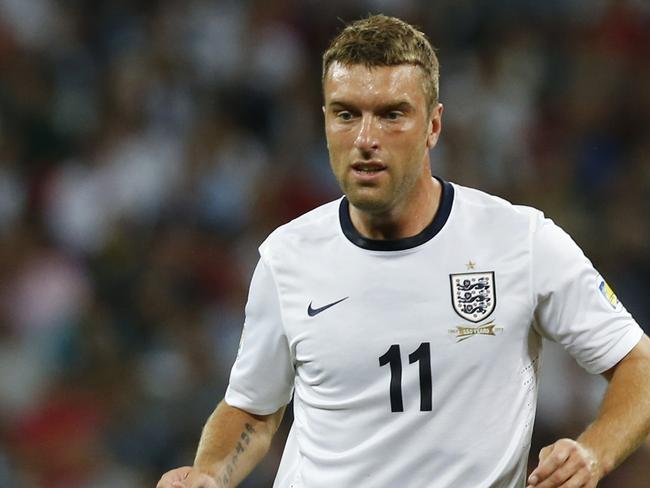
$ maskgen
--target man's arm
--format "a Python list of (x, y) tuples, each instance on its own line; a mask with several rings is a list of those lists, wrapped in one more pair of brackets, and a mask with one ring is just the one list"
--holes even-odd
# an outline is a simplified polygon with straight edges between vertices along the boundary
[(178, 468), (165, 473), (158, 483), (157, 488), (225, 488), (237, 486), (252, 470), (268, 451), (272, 439), (282, 419), (285, 407), (270, 415), (254, 415), (232, 406), (222, 401), (208, 419), (202, 433), (193, 467)]
[(614, 469), (643, 442), (650, 432), (650, 339), (644, 335), (639, 343), (613, 368), (603, 374), (610, 381), (597, 418), (576, 440), (562, 439), (540, 451), (540, 463), (528, 478), (528, 488), (538, 488), (575, 487), (594, 488), (600, 480)]

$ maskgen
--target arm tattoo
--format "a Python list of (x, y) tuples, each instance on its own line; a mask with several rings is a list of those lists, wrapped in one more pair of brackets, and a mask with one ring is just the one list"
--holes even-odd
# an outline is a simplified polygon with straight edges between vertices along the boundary
[(218, 486), (221, 488), (228, 488), (232, 480), (232, 476), (237, 466), (240, 456), (246, 452), (252, 440), (252, 435), (256, 433), (256, 432), (252, 425), (248, 423), (246, 423), (229, 461), (223, 471), (223, 473), (217, 480)]

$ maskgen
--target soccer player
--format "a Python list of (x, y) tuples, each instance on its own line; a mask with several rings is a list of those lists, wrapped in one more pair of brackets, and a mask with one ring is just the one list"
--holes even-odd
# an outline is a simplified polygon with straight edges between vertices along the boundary
[[(345, 195), (275, 230), (260, 247), (260, 258), (251, 283), (241, 343), (225, 397), (205, 424), (193, 467), (181, 467), (164, 474), (157, 487), (210, 488), (236, 486), (265, 454), (289, 401), (294, 398), (294, 420), (274, 486), (281, 488), (510, 488), (593, 487), (643, 441), (650, 428), (650, 341), (574, 242), (540, 212), (431, 176), (429, 153), (439, 139), (443, 108), (438, 99), (438, 62), (426, 36), (398, 18), (373, 16), (347, 25), (323, 56), (324, 118), (332, 169)], [(609, 384), (598, 418), (575, 440), (561, 439), (540, 451), (538, 467), (527, 478), (527, 462), (534, 419), (542, 336), (560, 343), (588, 372), (605, 375)]]

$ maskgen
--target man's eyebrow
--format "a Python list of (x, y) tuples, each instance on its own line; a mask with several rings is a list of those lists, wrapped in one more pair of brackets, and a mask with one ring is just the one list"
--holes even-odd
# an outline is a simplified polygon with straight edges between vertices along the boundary
[(398, 100), (400, 101), (390, 102), (379, 106), (379, 112), (389, 112), (395, 110), (404, 111), (408, 111), (413, 109), (413, 105), (409, 102), (405, 100)]
[(337, 107), (348, 108), (353, 106), (354, 105), (344, 100), (338, 100), (334, 99), (336, 100), (332, 100), (327, 103), (327, 106), (332, 107), (332, 106)]
[[(392, 101), (384, 104), (380, 104), (373, 109), (376, 111), (382, 113), (391, 111), (396, 110), (404, 111), (408, 111), (413, 109), (413, 105), (409, 102), (405, 100), (398, 100), (396, 101)], [(327, 105), (327, 107), (338, 108), (342, 108), (346, 109), (357, 108), (356, 104), (343, 100), (335, 99), (330, 101)]]

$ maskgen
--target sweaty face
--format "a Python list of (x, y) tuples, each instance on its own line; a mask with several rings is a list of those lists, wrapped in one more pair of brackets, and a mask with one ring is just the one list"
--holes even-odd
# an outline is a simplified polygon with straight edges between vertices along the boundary
[(430, 183), (431, 174), (429, 164), (428, 151), (435, 146), (440, 130), (440, 117), (442, 108), (439, 104), (429, 117), (427, 110), (427, 101), (424, 93), (421, 69), (417, 66), (407, 65), (368, 68), (362, 65), (345, 66), (335, 62), (330, 66), (324, 81), (324, 108), (326, 133), (331, 165), (336, 178), (352, 205), (365, 212), (378, 214), (390, 212), (406, 204), (420, 185)]

